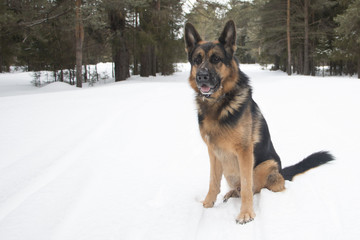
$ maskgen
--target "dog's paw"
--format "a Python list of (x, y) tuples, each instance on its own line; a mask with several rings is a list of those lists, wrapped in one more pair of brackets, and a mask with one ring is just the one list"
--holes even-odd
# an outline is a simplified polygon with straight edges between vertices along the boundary
[(239, 198), (239, 194), (237, 190), (231, 190), (224, 196), (223, 200), (224, 204), (226, 202), (231, 198)]
[(209, 193), (208, 193), (206, 197), (205, 196), (205, 200), (202, 201), (204, 209), (205, 208), (211, 208), (213, 207), (217, 197), (216, 197), (217, 195)]
[(206, 208), (212, 208), (214, 205), (214, 201), (207, 201), (205, 200), (201, 203), (203, 203), (203, 207)]
[(236, 223), (239, 224), (245, 224), (254, 220), (255, 216), (256, 216), (254, 212), (252, 211), (248, 211), (250, 212), (241, 212), (238, 216), (236, 220)]

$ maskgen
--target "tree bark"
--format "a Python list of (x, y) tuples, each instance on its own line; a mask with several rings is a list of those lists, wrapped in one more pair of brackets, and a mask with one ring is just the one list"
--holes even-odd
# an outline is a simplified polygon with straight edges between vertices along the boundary
[(134, 66), (133, 71), (133, 75), (139, 75), (138, 60), (138, 52), (137, 48), (138, 48), (136, 39), (137, 39), (138, 20), (138, 13), (136, 9), (135, 11), (135, 15), (133, 21), (134, 26), (135, 24), (135, 30), (137, 31), (133, 31), (133, 64)]
[(112, 50), (114, 66), (115, 78), (115, 82), (124, 80), (129, 77), (129, 54), (126, 43), (126, 40), (124, 36), (126, 19), (125, 18), (125, 10), (118, 10), (110, 9), (108, 13), (109, 18), (110, 22), (110, 27), (113, 33)]
[(1, 48), (0, 50), (0, 73), (2, 73), (2, 67), (3, 69), (2, 63), (3, 65), (2, 60)]
[(157, 0), (155, 4), (155, 10), (160, 11), (160, 0)]
[(275, 60), (274, 65), (272, 70), (279, 70), (280, 68), (280, 57), (277, 55), (275, 55), (275, 59), (273, 60)]
[[(87, 66), (85, 63), (84, 68), (85, 72), (84, 73), (84, 82), (86, 83), (88, 79), (87, 72)], [(85, 48), (86, 48), (86, 47), (85, 46)]]
[(309, 0), (305, 0), (304, 3), (304, 75), (308, 75), (310, 74), (309, 67)]
[(118, 39), (119, 41), (119, 46), (115, 46), (116, 50), (115, 51), (114, 59), (115, 67), (115, 81), (121, 81), (126, 80), (126, 79), (129, 75), (129, 60), (128, 62), (129, 56), (128, 51), (127, 51), (125, 43), (125, 39), (121, 36), (120, 35)]
[(81, 0), (76, 0), (76, 26), (75, 30), (76, 38), (76, 87), (82, 88), (82, 48), (84, 37), (84, 32), (82, 19), (81, 14)]
[(287, 66), (287, 74), (290, 75), (292, 74), (291, 67), (291, 50), (290, 33), (290, 0), (287, 0), (287, 51), (288, 55)]
[(152, 67), (151, 60), (151, 47), (152, 46), (148, 45), (144, 47), (143, 46), (143, 51), (141, 52), (140, 61), (141, 66), (140, 67), (140, 76), (143, 77), (149, 77), (150, 74), (151, 76), (151, 65)]
[(303, 51), (301, 51), (299, 52), (299, 56), (298, 60), (299, 58), (298, 70), (299, 68), (298, 73), (300, 74), (304, 74), (304, 68), (303, 70), (304, 64), (304, 60)]
[(61, 69), (60, 72), (60, 82), (63, 82), (64, 80), (64, 78), (63, 75), (64, 77), (63, 73), (63, 69)]
[(156, 76), (157, 70), (157, 62), (156, 51), (155, 46), (151, 46), (150, 54), (151, 62), (151, 74), (152, 76)]
[(95, 67), (96, 81), (99, 82), (99, 77), (97, 68), (97, 64), (96, 62)]
[(357, 69), (358, 79), (360, 79), (360, 52), (358, 56), (358, 60)]
[(133, 65), (134, 63), (133, 75), (139, 75), (138, 62), (137, 56), (136, 58), (134, 55)]
[[(159, 19), (160, 4), (160, 0), (153, 0), (153, 6), (151, 11), (146, 12), (142, 11), (139, 16), (140, 18), (140, 26), (148, 36), (150, 38), (138, 44), (142, 45), (140, 52), (140, 76), (147, 77), (151, 75), (155, 76), (158, 69), (157, 61), (158, 61), (156, 54), (157, 48), (155, 44), (159, 44), (159, 42), (154, 44), (150, 39), (160, 35), (158, 30), (160, 18)], [(149, 26), (153, 26), (150, 29)]]

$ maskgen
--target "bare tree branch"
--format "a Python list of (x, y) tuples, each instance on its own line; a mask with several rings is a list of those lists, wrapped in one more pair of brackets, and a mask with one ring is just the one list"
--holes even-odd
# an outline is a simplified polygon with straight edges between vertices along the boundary
[(19, 25), (25, 27), (29, 27), (29, 28), (43, 23), (53, 19), (55, 19), (61, 16), (65, 15), (71, 11), (73, 10), (71, 9), (65, 9), (64, 11), (59, 13), (52, 16), (48, 16), (44, 18), (35, 20), (28, 22), (20, 22)]

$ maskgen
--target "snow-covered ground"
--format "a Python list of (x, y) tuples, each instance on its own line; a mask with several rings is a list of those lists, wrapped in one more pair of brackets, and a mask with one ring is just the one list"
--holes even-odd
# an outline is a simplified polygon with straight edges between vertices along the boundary
[(270, 239), (358, 239), (360, 234), (360, 173), (360, 161), (359, 157), (360, 141), (360, 82), (357, 78), (341, 77), (312, 77), (296, 76), (288, 77), (285, 73), (262, 70), (259, 65), (241, 65), (242, 70), (251, 78), (254, 91), (254, 96), (268, 122), (275, 147), (281, 157), (284, 167), (293, 164), (315, 151), (330, 150), (336, 157), (336, 161), (296, 177), (293, 182), (286, 182), (286, 190), (278, 194), (264, 189), (254, 197), (255, 221), (245, 225), (235, 225), (235, 219), (240, 209), (240, 199), (230, 199), (226, 204), (221, 201), (228, 188), (224, 181), (214, 209), (203, 209), (201, 202), (207, 193), (209, 178), (209, 164), (206, 147), (199, 136), (193, 93), (187, 82), (189, 66), (185, 65), (183, 71), (172, 76), (143, 78), (135, 77), (120, 83), (103, 84), (99, 87), (80, 89), (61, 83), (53, 83), (41, 88), (35, 88), (30, 83), (32, 76), (27, 73), (0, 74), (0, 240), (72, 240), (89, 239), (93, 240), (132, 239)]

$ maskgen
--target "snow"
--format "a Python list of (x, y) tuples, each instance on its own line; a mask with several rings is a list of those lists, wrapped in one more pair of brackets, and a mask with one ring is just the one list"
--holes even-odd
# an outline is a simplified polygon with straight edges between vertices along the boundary
[(284, 73), (264, 70), (258, 65), (241, 65), (242, 70), (251, 78), (255, 100), (259, 105), (267, 119), (274, 144), (285, 166), (293, 164), (315, 151), (329, 150), (337, 157), (335, 161), (296, 177), (293, 182), (286, 181), (286, 190), (278, 194), (264, 189), (254, 197), (255, 221), (245, 225), (234, 224), (240, 209), (240, 199), (231, 199), (226, 203), (221, 202), (228, 189), (225, 180), (214, 208), (204, 209), (201, 203), (208, 191), (209, 165), (206, 147), (199, 134), (193, 93), (187, 82), (190, 67), (186, 64), (179, 67), (182, 71), (166, 77), (162, 76), (145, 78), (135, 77), (123, 82), (99, 84), (91, 88), (78, 89), (64, 83), (53, 83), (37, 89), (31, 85), (32, 75), (28, 73), (0, 74), (0, 240), (49, 239), (59, 240), (100, 239), (300, 239), (358, 239), (360, 210), (358, 206), (360, 196), (358, 184), (360, 180), (358, 152), (360, 139), (359, 89), (360, 80), (348, 77), (330, 77), (288, 76)]

